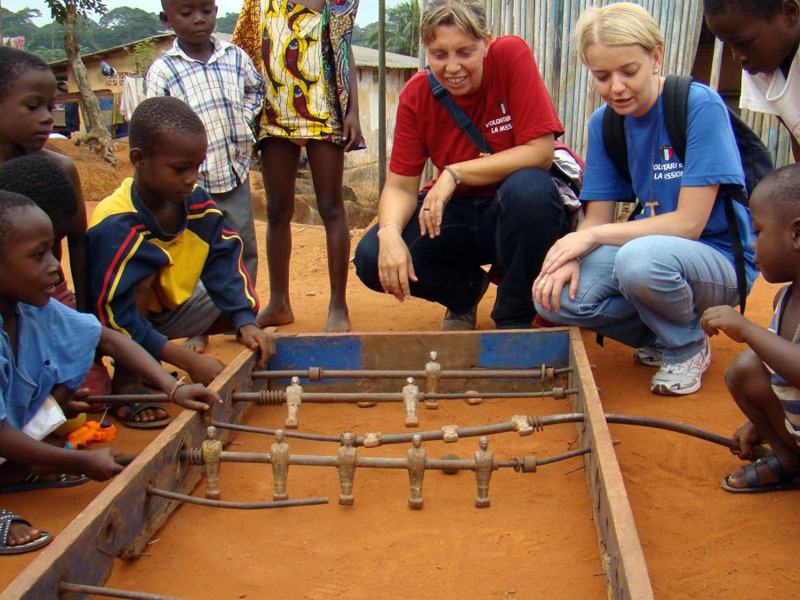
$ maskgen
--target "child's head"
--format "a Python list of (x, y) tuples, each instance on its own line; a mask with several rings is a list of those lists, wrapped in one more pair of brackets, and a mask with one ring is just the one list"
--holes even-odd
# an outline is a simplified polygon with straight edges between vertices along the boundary
[(162, 0), (162, 11), (160, 15), (161, 22), (168, 28), (172, 28), (176, 36), (182, 43), (197, 47), (202, 47), (208, 44), (216, 26), (217, 8), (215, 0)]
[(201, 120), (188, 104), (174, 97), (156, 97), (145, 100), (136, 108), (130, 122), (129, 131), (130, 159), (136, 171), (136, 182), (161, 200), (178, 203), (182, 202), (192, 193), (199, 169), (205, 158), (207, 149), (206, 130)]
[(704, 0), (704, 11), (707, 25), (715, 36), (730, 46), (734, 59), (740, 62), (743, 68), (751, 74), (775, 72), (792, 53), (800, 36), (800, 2), (796, 0)]
[(59, 264), (51, 252), (53, 241), (52, 225), (47, 215), (28, 198), (19, 194), (2, 190), (0, 194), (0, 308), (6, 309), (20, 302), (40, 307), (46, 305), (59, 279)]
[(575, 35), (581, 59), (590, 69), (594, 86), (599, 94), (615, 112), (624, 115), (643, 116), (657, 100), (660, 88), (659, 74), (663, 58), (663, 36), (655, 20), (643, 7), (627, 2), (621, 2), (600, 7), (589, 8), (582, 13), (577, 23)]
[(71, 182), (65, 172), (51, 160), (38, 155), (27, 155), (7, 162), (0, 166), (0, 189), (23, 195), (30, 199), (47, 214), (52, 223), (56, 241), (63, 239), (71, 229), (74, 217), (78, 209), (78, 200)]
[(52, 129), (53, 121), (52, 110), (56, 95), (56, 80), (51, 70), (43, 60), (33, 54), (18, 49), (0, 46), (0, 144), (9, 143), (28, 152), (39, 150), (44, 146)]
[(750, 209), (755, 237), (754, 243), (755, 257), (764, 278), (770, 283), (793, 281), (800, 273), (800, 194), (800, 164), (792, 164), (776, 170), (763, 179), (753, 191), (750, 201)]

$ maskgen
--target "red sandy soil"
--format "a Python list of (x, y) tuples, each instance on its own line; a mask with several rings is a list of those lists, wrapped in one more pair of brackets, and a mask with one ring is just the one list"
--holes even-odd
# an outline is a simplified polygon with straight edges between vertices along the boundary
[[(425, 509), (408, 511), (406, 473), (360, 469), (356, 476), (356, 506), (346, 509), (335, 504), (338, 487), (335, 472), (292, 468), (288, 487), (292, 497), (327, 496), (334, 502), (327, 506), (263, 512), (216, 511), (192, 506), (182, 507), (156, 536), (146, 555), (126, 565), (118, 561), (108, 585), (190, 598), (268, 598), (401, 597), (602, 598), (605, 592), (582, 471), (569, 473), (581, 465), (575, 460), (543, 468), (535, 476), (496, 471), (491, 486), (492, 508), (480, 511), (473, 507), (474, 477), (466, 472), (452, 478), (429, 472), (424, 481)], [(723, 448), (668, 432), (612, 425), (612, 438), (622, 440), (617, 452), (657, 598), (793, 598), (800, 580), (794, 555), (800, 526), (796, 513), (800, 495), (792, 492), (735, 496), (720, 489), (719, 480), (742, 463)], [(608, 340), (602, 349), (587, 332), (584, 339), (606, 412), (673, 418), (729, 436), (744, 419), (724, 388), (724, 369), (743, 347), (725, 338), (712, 339), (713, 361), (699, 393), (682, 399), (650, 395), (648, 384), (654, 370), (633, 364), (630, 349)], [(323, 229), (311, 226), (294, 226), (291, 296), (297, 321), (280, 331), (320, 332), (324, 324), (329, 297)], [(437, 328), (444, 310), (414, 298), (400, 306), (393, 298), (367, 290), (350, 271), (348, 298), (354, 331), (423, 331)], [(3, 496), (0, 505), (25, 516), (37, 526), (58, 534), (104, 486), (93, 482), (73, 489)], [(310, 431), (402, 431), (398, 408), (379, 407), (367, 410), (348, 409), (323, 418), (309, 405), (301, 410), (302, 426)], [(422, 428), (448, 423), (498, 422), (517, 412), (534, 413), (563, 412), (565, 408), (551, 400), (535, 400), (524, 409), (489, 401), (476, 408), (453, 402), (437, 412), (421, 411)], [(240, 500), (270, 499), (271, 473), (266, 466), (225, 464), (222, 476), (224, 498)], [(562, 452), (575, 433), (569, 428), (554, 429), (522, 441), (512, 436), (495, 436), (490, 447), (498, 458), (519, 456), (532, 449), (547, 455)], [(748, 302), (748, 317), (766, 326), (776, 288), (758, 280)], [(156, 434), (121, 428), (116, 444), (126, 452), (138, 452)], [(35, 557), (36, 553), (0, 559), (0, 590)], [(236, 342), (217, 336), (208, 352), (227, 362), (241, 350)], [(241, 434), (231, 449), (266, 451), (271, 439)], [(281, 420), (279, 411), (257, 407), (248, 414), (250, 423), (273, 426)], [(426, 445), (431, 458), (452, 449), (467, 458), (478, 446), (468, 439), (455, 446)], [(491, 288), (479, 310), (478, 328), (489, 329), (495, 289)], [(292, 452), (333, 454), (334, 447), (292, 443)], [(257, 287), (263, 303), (269, 297), (263, 248)], [(405, 447), (378, 448), (369, 455), (399, 456)], [(263, 247), (264, 223), (256, 226)]]

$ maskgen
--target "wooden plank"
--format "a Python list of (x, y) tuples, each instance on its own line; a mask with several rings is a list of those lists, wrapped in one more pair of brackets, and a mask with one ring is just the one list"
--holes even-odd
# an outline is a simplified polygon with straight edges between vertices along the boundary
[(584, 457), (585, 472), (605, 575), (609, 598), (624, 600), (630, 599), (641, 600), (654, 598), (645, 559), (619, 466), (602, 406), (594, 381), (579, 329), (571, 327), (571, 365), (574, 369), (573, 376), (579, 378), (571, 384), (579, 388), (579, 394), (572, 397), (573, 411), (586, 413), (586, 422), (576, 425), (582, 446), (592, 446), (592, 452)]
[[(168, 518), (179, 504), (160, 498), (148, 498), (144, 490), (149, 482), (157, 487), (189, 495), (201, 478), (201, 468), (181, 466), (177, 456), (182, 446), (197, 447), (205, 437), (205, 426), (199, 414), (185, 410), (113, 481), (108, 485), (70, 525), (7, 587), (0, 598), (42, 599), (56, 597), (59, 581), (96, 585), (107, 581), (117, 555), (134, 556), (143, 549), (148, 539)], [(255, 360), (251, 350), (245, 350), (210, 385), (225, 399), (233, 391), (248, 391), (252, 389), (251, 373)], [(249, 404), (228, 402), (213, 409), (214, 419), (238, 421)], [(220, 432), (220, 440), (229, 441), (235, 432)]]

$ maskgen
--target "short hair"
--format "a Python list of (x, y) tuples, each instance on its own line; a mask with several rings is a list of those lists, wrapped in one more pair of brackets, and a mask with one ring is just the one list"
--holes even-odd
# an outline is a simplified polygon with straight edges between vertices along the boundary
[(779, 217), (789, 222), (800, 217), (800, 163), (793, 163), (777, 169), (769, 174), (761, 180), (754, 191), (758, 191), (759, 195), (766, 194), (770, 210), (775, 212)]
[(132, 115), (129, 126), (129, 144), (131, 149), (138, 148), (146, 155), (151, 155), (157, 152), (161, 143), (167, 136), (185, 134), (197, 134), (206, 137), (206, 130), (202, 121), (189, 105), (178, 98), (167, 96), (149, 98), (140, 103)]
[(16, 83), (19, 77), (30, 70), (40, 70), (52, 72), (46, 62), (36, 55), (20, 49), (3, 46), (0, 46), (0, 97), (4, 96)]
[(433, 42), (436, 36), (435, 31), (438, 26), (447, 25), (455, 27), (468, 36), (477, 40), (484, 40), (487, 35), (487, 21), (485, 11), (481, 0), (430, 0), (421, 17), (420, 34), (423, 45), (427, 45)]
[(0, 189), (22, 195), (30, 199), (49, 216), (54, 226), (60, 229), (69, 227), (78, 209), (78, 199), (72, 183), (66, 173), (52, 161), (42, 156), (26, 155), (7, 162), (0, 166)]
[(7, 236), (14, 226), (13, 213), (15, 210), (37, 206), (30, 198), (20, 194), (4, 190), (0, 190), (0, 250), (2, 250)]
[(724, 13), (731, 9), (738, 10), (747, 15), (769, 20), (779, 11), (783, 3), (783, 0), (704, 0), (704, 15), (715, 15)]
[(651, 54), (657, 47), (664, 47), (664, 38), (656, 22), (644, 7), (628, 2), (621, 2), (599, 7), (591, 7), (582, 13), (576, 25), (576, 35), (579, 57), (586, 64), (586, 52), (592, 45), (620, 46), (639, 45)]

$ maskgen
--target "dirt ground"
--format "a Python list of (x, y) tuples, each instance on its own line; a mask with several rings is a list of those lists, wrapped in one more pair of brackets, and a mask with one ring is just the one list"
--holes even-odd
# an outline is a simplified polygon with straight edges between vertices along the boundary
[[(406, 509), (407, 481), (404, 473), (358, 470), (355, 508), (336, 506), (336, 473), (318, 475), (301, 466), (289, 472), (292, 497), (327, 495), (332, 505), (297, 509), (291, 518), (274, 511), (242, 513), (183, 506), (157, 535), (148, 555), (126, 565), (118, 562), (109, 584), (129, 589), (194, 598), (334, 598), (338, 597), (515, 598), (602, 598), (605, 593), (582, 471), (574, 472), (579, 460), (546, 467), (535, 475), (496, 473), (491, 484), (492, 508), (481, 512), (473, 508), (474, 482), (471, 473), (450, 477), (435, 473), (425, 476), (425, 510)], [(795, 541), (800, 533), (798, 493), (734, 495), (721, 490), (719, 480), (741, 463), (725, 449), (668, 432), (612, 425), (612, 437), (621, 441), (617, 452), (657, 598), (794, 598), (800, 578), (795, 567)], [(666, 417), (728, 435), (744, 420), (725, 390), (724, 369), (743, 347), (724, 338), (712, 339), (713, 361), (699, 393), (682, 399), (650, 395), (648, 384), (654, 370), (633, 364), (630, 349), (608, 340), (602, 349), (587, 332), (584, 339), (606, 412)], [(296, 321), (281, 331), (318, 333), (324, 325), (329, 296), (323, 230), (313, 226), (295, 226), (291, 292)], [(347, 294), (354, 331), (420, 331), (436, 329), (444, 311), (439, 307), (414, 299), (400, 305), (394, 299), (365, 289), (351, 270)], [(92, 482), (73, 489), (3, 496), (0, 503), (55, 534), (64, 528), (104, 485)], [(252, 465), (223, 465), (223, 492), (228, 499), (251, 500), (268, 498), (272, 474)], [(370, 430), (371, 423), (397, 423), (397, 417), (382, 414), (384, 407), (316, 418), (312, 405), (304, 415), (310, 431)], [(504, 420), (517, 409), (492, 402), (472, 408), (460, 403), (434, 417), (452, 423), (454, 417), (471, 423)], [(764, 326), (769, 320), (775, 288), (759, 279), (748, 302), (748, 316)], [(561, 429), (534, 438), (543, 455), (563, 452), (573, 430)], [(0, 559), (0, 590), (35, 557), (36, 553)], [(128, 453), (140, 450), (156, 434), (121, 428), (116, 444)], [(491, 446), (499, 458), (523, 454), (518, 437), (497, 435)], [(208, 352), (227, 362), (241, 350), (233, 340), (217, 337)], [(256, 223), (262, 253), (257, 289), (264, 303), (268, 295), (266, 263), (263, 253), (264, 223)], [(233, 449), (263, 450), (272, 440), (242, 433)], [(492, 287), (479, 308), (480, 329), (491, 329), (490, 312), (496, 290)], [(254, 424), (275, 424), (278, 413), (258, 407), (247, 417)], [(538, 400), (519, 412), (561, 412), (561, 407)], [(293, 451), (332, 454), (331, 449), (292, 444)], [(375, 455), (397, 455), (398, 448), (379, 448)], [(107, 185), (113, 174), (96, 178), (96, 186)], [(445, 451), (431, 444), (429, 456)], [(471, 454), (476, 443), (461, 443)], [(87, 190), (87, 198), (97, 198), (97, 190)]]

